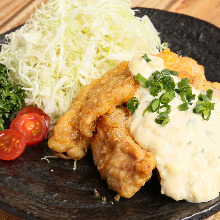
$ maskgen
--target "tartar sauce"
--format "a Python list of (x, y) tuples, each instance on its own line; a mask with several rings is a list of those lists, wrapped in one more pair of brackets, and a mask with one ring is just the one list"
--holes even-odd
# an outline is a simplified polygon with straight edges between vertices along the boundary
[[(140, 103), (139, 107), (130, 118), (130, 130), (135, 140), (144, 147), (152, 152), (156, 155), (157, 163), (157, 168), (159, 172), (161, 180), (161, 193), (166, 195), (176, 200), (186, 200), (192, 202), (205, 202), (213, 199), (219, 196), (220, 184), (220, 101), (214, 97), (211, 101), (215, 103), (215, 110), (212, 111), (210, 119), (206, 122), (200, 115), (193, 113), (193, 108), (195, 107), (198, 95), (202, 92), (192, 88), (193, 94), (196, 94), (196, 98), (186, 111), (179, 111), (178, 106), (183, 103), (177, 93), (175, 98), (168, 104), (171, 105), (170, 122), (164, 126), (162, 126), (154, 121), (158, 114), (147, 111), (143, 118), (142, 114), (154, 97), (150, 95), (148, 89), (140, 86), (135, 95), (138, 99)], [(129, 65), (130, 72), (135, 76), (140, 72), (146, 79), (156, 70), (160, 71), (165, 69), (163, 59), (152, 55), (147, 56), (152, 60), (147, 63), (142, 57), (142, 55), (135, 55)], [(173, 76), (175, 83), (180, 81), (178, 77)]]

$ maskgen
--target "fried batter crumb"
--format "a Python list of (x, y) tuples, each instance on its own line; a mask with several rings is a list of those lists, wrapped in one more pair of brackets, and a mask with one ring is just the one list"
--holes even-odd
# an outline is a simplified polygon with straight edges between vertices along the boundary
[(114, 198), (115, 201), (118, 202), (119, 202), (120, 198), (120, 195), (118, 193)]
[(100, 198), (100, 195), (96, 189), (94, 189), (94, 198)]
[(106, 203), (106, 197), (102, 197), (101, 201), (102, 199), (102, 203)]

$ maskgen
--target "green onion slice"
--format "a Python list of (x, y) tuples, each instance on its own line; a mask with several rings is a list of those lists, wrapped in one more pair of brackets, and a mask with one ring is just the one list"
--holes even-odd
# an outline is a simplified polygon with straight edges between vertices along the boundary
[(163, 105), (160, 105), (160, 106), (157, 112), (159, 113), (163, 113), (159, 111), (162, 109), (163, 110), (163, 108), (166, 108), (166, 110), (167, 111), (162, 111), (168, 114), (170, 114), (171, 110), (171, 106), (167, 104)]
[(179, 89), (180, 89), (190, 84), (190, 79), (188, 78), (184, 78), (179, 82), (177, 84)]
[(163, 69), (161, 72), (163, 76), (169, 76), (170, 74), (170, 73), (169, 69)]
[(158, 99), (153, 99), (150, 104), (149, 103), (148, 110), (151, 112), (155, 112), (159, 109), (160, 105), (160, 100)]
[(140, 102), (139, 104), (139, 100), (135, 97), (132, 97), (129, 101), (128, 99), (127, 106), (131, 114), (132, 116), (136, 110), (139, 106)]
[(163, 104), (166, 104), (170, 102), (175, 96), (175, 92), (172, 90), (168, 91), (167, 91), (161, 95), (160, 100)]
[(158, 83), (160, 84), (154, 84), (154, 85), (150, 87), (149, 92), (152, 96), (157, 96), (159, 92), (161, 92), (162, 91), (164, 87), (163, 88), (163, 83)]
[(170, 71), (170, 74), (174, 76), (178, 76), (178, 75), (177, 71)]
[(186, 111), (188, 108), (189, 110), (188, 103), (186, 102), (178, 106), (179, 111)]
[(151, 59), (146, 55), (148, 54), (144, 54), (142, 57), (147, 63), (151, 61)]
[[(194, 113), (202, 115), (202, 118), (207, 121), (210, 119), (211, 114), (211, 110), (214, 110), (214, 103), (211, 103), (209, 100), (211, 93), (210, 95), (208, 91), (208, 96), (201, 94), (198, 96), (198, 100), (194, 109), (193, 110)], [(208, 97), (209, 95), (209, 99)]]
[(148, 81), (144, 76), (139, 73), (136, 75), (135, 81), (136, 79), (137, 83), (138, 81), (140, 85), (141, 84), (144, 88), (148, 88)]
[(212, 100), (212, 98), (213, 90), (210, 89), (206, 91), (206, 96), (210, 99), (208, 100)]
[(165, 112), (161, 112), (163, 113), (160, 113), (156, 119), (155, 118), (155, 122), (158, 124), (162, 124), (160, 125), (165, 126), (170, 120), (168, 114)]

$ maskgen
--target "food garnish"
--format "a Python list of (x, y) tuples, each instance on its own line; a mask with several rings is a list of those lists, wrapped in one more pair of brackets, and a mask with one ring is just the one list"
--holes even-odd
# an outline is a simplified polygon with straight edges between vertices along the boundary
[(20, 131), (25, 137), (27, 146), (31, 146), (39, 144), (43, 141), (45, 137), (48, 130), (45, 119), (39, 114), (37, 113), (29, 113), (27, 114), (26, 114), (19, 116), (12, 120), (10, 127), (11, 128)]
[[(170, 120), (168, 115), (171, 111), (171, 106), (167, 104), (172, 101), (177, 94), (179, 94), (183, 102), (184, 103), (178, 106), (179, 111), (185, 111), (189, 109), (187, 105), (192, 105), (191, 101), (195, 99), (195, 94), (192, 94), (192, 88), (190, 84), (190, 78), (185, 78), (181, 79), (181, 81), (177, 83), (178, 88), (175, 88), (176, 86), (174, 79), (171, 75), (178, 76), (177, 71), (171, 71), (167, 69), (163, 69), (161, 72), (157, 71), (153, 72), (147, 80), (142, 74), (138, 73), (135, 79), (139, 84), (145, 88), (149, 88), (149, 93), (153, 96), (158, 96), (158, 94), (164, 90), (166, 91), (160, 95), (158, 99), (156, 98), (151, 101), (147, 108), (142, 112), (143, 118), (147, 111), (160, 113), (159, 114), (155, 121), (157, 124), (166, 125)], [(206, 91), (206, 95), (202, 94), (198, 95), (198, 100), (194, 109), (193, 110), (194, 113), (201, 114), (204, 120), (209, 120), (211, 114), (211, 110), (214, 110), (214, 103), (211, 103), (212, 95), (213, 91), (210, 89)], [(139, 106), (139, 102), (137, 98), (133, 97), (127, 102), (128, 108), (132, 115)], [(159, 111), (164, 108), (167, 110), (162, 112)]]
[(50, 117), (44, 112), (40, 109), (35, 107), (27, 107), (23, 109), (17, 114), (17, 117), (25, 114), (32, 113), (37, 113), (41, 115), (45, 120), (47, 129), (49, 130), (50, 124)]
[(139, 102), (137, 98), (136, 97), (132, 97), (129, 101), (128, 99), (127, 106), (131, 114), (132, 115), (138, 107), (139, 106)]
[(6, 129), (0, 132), (0, 159), (5, 160), (13, 160), (20, 156), (23, 152), (26, 146), (26, 139), (24, 135), (20, 132), (16, 130), (12, 129)]
[(20, 156), (23, 152), (26, 146), (31, 146), (39, 144), (43, 141), (49, 129), (50, 121), (50, 117), (40, 109), (33, 107), (27, 107), (22, 110), (18, 113), (17, 117), (12, 120), (10, 127), (10, 129), (6, 129), (0, 132), (0, 159), (5, 160), (13, 160)]
[(5, 64), (10, 70), (9, 74), (11, 79), (17, 84), (21, 84), (25, 89), (27, 95), (25, 99), (26, 106), (35, 106), (41, 109), (50, 116), (52, 125), (54, 125), (59, 117), (65, 113), (79, 92), (81, 88), (100, 77), (109, 70), (117, 67), (120, 62), (124, 60), (129, 61), (138, 51), (146, 51), (149, 53), (158, 52), (158, 48), (162, 47), (158, 33), (148, 17), (139, 18), (134, 16), (135, 12), (131, 8), (127, 0), (89, 0), (76, 0), (72, 1), (66, 0), (50, 0), (46, 5), (42, 4), (41, 9), (36, 10), (35, 14), (28, 20), (26, 24), (16, 31), (6, 35), (7, 43), (3, 44), (0, 54), (0, 63)]
[(203, 119), (205, 120), (209, 120), (211, 115), (211, 110), (214, 110), (214, 103), (210, 103), (212, 102), (208, 101), (212, 99), (212, 95), (213, 91), (210, 89), (208, 91), (207, 89), (206, 95), (200, 93), (199, 97), (198, 95), (198, 100), (194, 109), (193, 110), (194, 113), (201, 114)]
[(10, 81), (9, 82), (8, 72), (7, 68), (4, 65), (0, 64), (0, 131), (4, 130), (4, 123), (5, 119), (10, 117), (10, 116), (13, 111), (17, 111), (21, 109), (22, 107), (22, 105), (25, 95), (24, 91), (21, 86), (17, 85), (19, 86), (14, 87)]
[(152, 60), (147, 56), (146, 52), (142, 57), (146, 62), (150, 62)]

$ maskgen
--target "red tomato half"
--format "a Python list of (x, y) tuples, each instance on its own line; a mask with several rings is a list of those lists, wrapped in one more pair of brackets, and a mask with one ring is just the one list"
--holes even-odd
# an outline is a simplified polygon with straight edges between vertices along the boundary
[(37, 113), (29, 113), (17, 117), (13, 119), (11, 123), (10, 128), (20, 131), (25, 137), (27, 142), (27, 146), (31, 146), (39, 144), (43, 141), (46, 135), (48, 129), (47, 128), (45, 119), (39, 114)]
[(12, 129), (6, 129), (0, 132), (0, 159), (5, 160), (13, 160), (20, 156), (23, 152), (26, 146), (26, 140), (23, 134), (16, 130)]
[(45, 120), (46, 121), (46, 125), (49, 131), (50, 123), (50, 118), (45, 112), (38, 108), (34, 107), (27, 107), (23, 109), (18, 113), (17, 117), (25, 114), (32, 113), (37, 113), (41, 115)]

